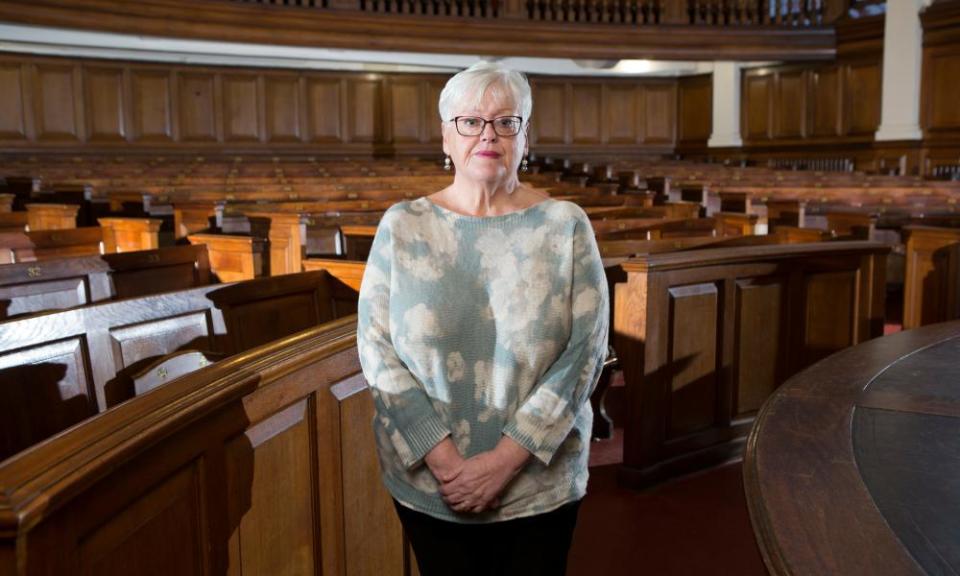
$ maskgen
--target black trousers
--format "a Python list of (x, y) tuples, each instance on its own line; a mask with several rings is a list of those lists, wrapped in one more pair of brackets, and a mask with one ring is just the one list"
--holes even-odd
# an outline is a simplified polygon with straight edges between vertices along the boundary
[(463, 524), (441, 520), (405, 507), (394, 501), (397, 512), (417, 559), (421, 576), (565, 576), (567, 557), (577, 519), (580, 501), (569, 503), (556, 510), (544, 514), (500, 522), (480, 524)]

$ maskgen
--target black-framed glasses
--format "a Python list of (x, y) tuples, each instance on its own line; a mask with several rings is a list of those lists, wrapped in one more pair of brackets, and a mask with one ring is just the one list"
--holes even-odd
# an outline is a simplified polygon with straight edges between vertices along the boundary
[(481, 117), (471, 116), (457, 116), (451, 120), (455, 125), (458, 133), (462, 136), (478, 136), (482, 134), (485, 129), (487, 123), (492, 125), (495, 133), (499, 136), (504, 137), (508, 137), (517, 135), (521, 128), (523, 120), (521, 116), (503, 116), (488, 120)]

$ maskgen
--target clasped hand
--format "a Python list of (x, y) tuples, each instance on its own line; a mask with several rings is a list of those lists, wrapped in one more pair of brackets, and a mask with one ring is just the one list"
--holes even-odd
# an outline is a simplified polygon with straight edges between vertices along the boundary
[(444, 501), (454, 511), (462, 513), (479, 513), (499, 506), (499, 496), (505, 487), (520, 470), (527, 461), (530, 455), (525, 449), (505, 435), (493, 450), (481, 453), (466, 459), (462, 457), (449, 437), (436, 446), (427, 456), (426, 462), (440, 485), (439, 490)]

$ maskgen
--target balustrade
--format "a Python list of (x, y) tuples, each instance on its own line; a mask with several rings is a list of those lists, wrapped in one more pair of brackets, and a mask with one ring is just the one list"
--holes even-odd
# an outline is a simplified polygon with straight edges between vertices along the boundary
[(363, 12), (490, 19), (510, 18), (549, 22), (638, 25), (653, 25), (666, 24), (727, 27), (740, 26), (776, 26), (813, 27), (827, 24), (825, 14), (838, 12), (826, 8), (826, 0), (227, 0), (233, 2), (292, 8), (354, 10)]

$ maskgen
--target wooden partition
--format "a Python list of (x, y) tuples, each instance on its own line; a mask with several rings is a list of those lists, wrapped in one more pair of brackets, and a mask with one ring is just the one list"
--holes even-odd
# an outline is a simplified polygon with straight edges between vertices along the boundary
[(906, 241), (903, 324), (904, 329), (910, 329), (929, 324), (960, 318), (960, 228), (939, 228), (916, 226), (908, 226), (903, 229)]
[(72, 229), (77, 227), (77, 215), (80, 209), (80, 205), (64, 204), (27, 204), (28, 224), (30, 231), (38, 231)]
[(0, 233), (0, 262), (25, 262), (40, 261), (75, 256), (99, 255), (103, 253), (103, 230), (98, 227), (78, 228), (9, 233)]
[(372, 430), (373, 404), (360, 370), (356, 347), (355, 316), (246, 352), (159, 387), (0, 464), (0, 519), (0, 574), (192, 575), (211, 574), (260, 574), (300, 576), (304, 574), (402, 576), (412, 573), (411, 555), (405, 552), (401, 528), (379, 477)]
[(330, 320), (340, 314), (356, 311), (341, 306), (333, 295), (333, 280), (326, 272), (311, 272), (226, 285), (213, 285), (140, 298), (132, 298), (0, 322), (0, 460), (90, 416), (126, 400), (133, 396), (132, 382), (126, 377), (162, 356), (187, 349), (234, 354)]
[(820, 244), (757, 246), (652, 254), (635, 258), (622, 264), (628, 279), (615, 287), (614, 345), (622, 365), (627, 388), (627, 420), (625, 428), (623, 479), (631, 485), (641, 485), (720, 461), (738, 452), (760, 405), (789, 375), (834, 352), (883, 333), (885, 245), (865, 242), (833, 242)]
[(160, 219), (117, 217), (98, 218), (98, 222), (104, 231), (104, 237), (105, 253), (128, 252), (143, 250), (149, 250), (159, 248), (159, 231), (162, 223)]
[(269, 264), (264, 265), (265, 239), (259, 237), (218, 234), (206, 234), (200, 233), (187, 236), (190, 243), (196, 245), (206, 245), (211, 263), (211, 268), (221, 282), (228, 282), (246, 280), (257, 278), (269, 273)]
[(305, 224), (300, 214), (263, 211), (244, 211), (245, 215), (250, 219), (251, 227), (257, 235), (269, 239), (270, 263), (269, 274), (273, 276), (300, 272), (302, 268), (302, 261), (304, 257), (306, 233)]

